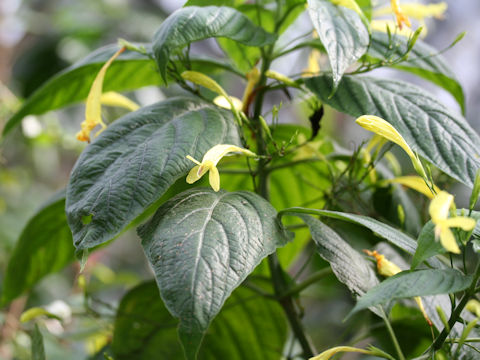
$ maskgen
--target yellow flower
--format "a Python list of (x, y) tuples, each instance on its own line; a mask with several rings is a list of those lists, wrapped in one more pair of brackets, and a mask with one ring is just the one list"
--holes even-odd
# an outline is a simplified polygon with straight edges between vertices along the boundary
[[(410, 188), (416, 191), (421, 193), (431, 199), (433, 199), (434, 195), (430, 189), (422, 178), (418, 176), (401, 176), (391, 179), (385, 181), (388, 183), (397, 183)], [(434, 189), (436, 193), (440, 192), (440, 189), (434, 185)]]
[(375, 19), (371, 21), (370, 25), (372, 30), (376, 31), (387, 32), (387, 27), (390, 32), (390, 33), (408, 37), (412, 36), (415, 32), (411, 29), (406, 27), (401, 28), (397, 28), (397, 24), (394, 21), (390, 20)]
[[(374, 257), (377, 263), (377, 269), (380, 275), (387, 277), (393, 276), (402, 271), (396, 264), (386, 259), (384, 255), (380, 254), (376, 251), (362, 250), (369, 256)], [(413, 297), (429, 326), (432, 326), (432, 323), (427, 314), (424, 308), (422, 301), (420, 297)]]
[(410, 158), (415, 169), (419, 175), (426, 179), (427, 177), (424, 169), (418, 157), (412, 150), (400, 133), (389, 123), (385, 120), (377, 116), (371, 115), (364, 115), (356, 119), (356, 123), (361, 126), (365, 129), (383, 137), (390, 141), (395, 143), (401, 147), (407, 154)]
[(472, 299), (468, 301), (465, 307), (465, 309), (476, 315), (478, 317), (480, 317), (480, 303), (478, 300)]
[(435, 225), (435, 237), (440, 239), (442, 246), (448, 251), (454, 253), (460, 253), (460, 250), (457, 244), (455, 237), (450, 228), (454, 227), (458, 227), (466, 231), (472, 230), (476, 224), (476, 220), (468, 217), (456, 217), (448, 218), (450, 206), (452, 207), (454, 196), (444, 191), (440, 191), (432, 200), (429, 207), (429, 211), (432, 221)]
[(231, 110), (232, 109), (232, 105), (233, 103), (233, 107), (239, 111), (242, 109), (242, 101), (236, 97), (230, 96), (227, 98), (223, 95), (219, 95), (212, 101), (218, 106), (227, 109)]
[(135, 111), (135, 110), (139, 109), (139, 105), (137, 104), (133, 101), (117, 92), (110, 91), (110, 92), (103, 93), (101, 96), (100, 101), (102, 105), (112, 106), (116, 106), (125, 108), (131, 111)]
[(339, 346), (327, 350), (316, 356), (309, 359), (310, 360), (327, 360), (331, 358), (333, 356), (340, 352), (354, 352), (366, 354), (371, 355), (379, 355), (377, 352), (358, 348), (347, 346)]
[(76, 134), (77, 140), (90, 142), (90, 133), (97, 125), (101, 125), (102, 129), (95, 135), (97, 135), (106, 128), (106, 126), (101, 117), (101, 98), (104, 78), (107, 70), (111, 64), (126, 48), (122, 47), (102, 66), (93, 83), (87, 98), (85, 118), (81, 125), (81, 131)]
[(257, 67), (253, 67), (246, 75), (247, 80), (247, 84), (242, 98), (243, 108), (243, 110), (246, 114), (250, 103), (252, 100), (251, 98), (254, 91), (256, 85), (260, 79), (260, 72)]
[(189, 155), (185, 157), (192, 161), (197, 165), (192, 168), (186, 178), (187, 183), (192, 184), (201, 178), (205, 173), (209, 172), (209, 182), (214, 191), (219, 191), (220, 187), (220, 178), (218, 170), (216, 166), (221, 159), (223, 157), (232, 152), (242, 153), (251, 157), (256, 157), (256, 154), (246, 149), (234, 145), (224, 144), (220, 144), (211, 148), (203, 157), (202, 162), (199, 162)]
[(399, 0), (391, 0), (391, 7), (396, 17), (398, 27), (399, 27), (400, 31), (405, 23), (408, 27), (412, 27), (410, 21), (407, 16), (403, 13), (400, 7)]

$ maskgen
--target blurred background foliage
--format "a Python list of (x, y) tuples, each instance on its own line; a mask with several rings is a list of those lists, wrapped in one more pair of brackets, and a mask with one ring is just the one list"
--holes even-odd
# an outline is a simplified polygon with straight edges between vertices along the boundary
[[(181, 0), (4, 0), (0, 4), (0, 129), (25, 98), (53, 75), (103, 45), (114, 43), (119, 38), (148, 43), (164, 17), (184, 4)], [(61, 299), (66, 302), (67, 320), (61, 323), (54, 319), (46, 320), (42, 326), (48, 359), (83, 359), (96, 353), (110, 341), (114, 314), (122, 295), (142, 280), (152, 278), (135, 234), (127, 233), (110, 246), (91, 255), (84, 273), (87, 279), (88, 305), (84, 300), (82, 284), (78, 283), (78, 264), (73, 264), (60, 273), (46, 277), (28, 297), (19, 298), (0, 314), (0, 358), (30, 359), (30, 327), (18, 323), (19, 316), (26, 306), (65, 306), (54, 301)], [(0, 143), (0, 288), (7, 263), (15, 243), (29, 218), (51, 195), (65, 186), (72, 166), (85, 145), (74, 138), (83, 118), (84, 106), (80, 104), (40, 116), (27, 116), (21, 126)], [(480, 68), (478, 64), (480, 60), (480, 1), (451, 0), (445, 21), (428, 23), (429, 29), (426, 42), (439, 49), (445, 48), (461, 31), (467, 31), (466, 37), (445, 55), (465, 90), (467, 101), (467, 119), (478, 132), (480, 125)], [(359, 314), (346, 325), (338, 322), (353, 304), (350, 295), (331, 275), (307, 290), (305, 304), (307, 328), (320, 345), (330, 346), (359, 333), (361, 324), (369, 314)], [(352, 149), (360, 144), (356, 134), (342, 118), (334, 119), (328, 110), (321, 130), (341, 133), (344, 145)], [(164, 89), (149, 87), (127, 94), (142, 105), (150, 104), (178, 91), (175, 87)], [(286, 74), (299, 73), (306, 65), (307, 51), (275, 63), (273, 67)], [(449, 106), (458, 110), (458, 105), (446, 92), (412, 76), (409, 81), (420, 83), (438, 96)], [(222, 52), (214, 41), (206, 41), (192, 47), (194, 52), (222, 57)], [(289, 118), (295, 117), (307, 125), (305, 111), (294, 98), (293, 105), (285, 105)], [(302, 16), (294, 24), (288, 36), (292, 38), (309, 30), (311, 23)], [(244, 84), (231, 78), (221, 80), (232, 95), (241, 96)], [(413, 312), (410, 318), (397, 319), (396, 326), (401, 326), (404, 321), (422, 321), (419, 312)], [(320, 269), (328, 265), (316, 256), (309, 266)], [(104, 115), (112, 119), (121, 115), (120, 110), (107, 109)], [(380, 70), (379, 75), (397, 77), (399, 73), (389, 70)], [(465, 199), (456, 201), (459, 207), (465, 206)], [(292, 275), (299, 273), (300, 268), (293, 266)], [(279, 100), (286, 100), (283, 94), (278, 94)], [(412, 341), (412, 349), (421, 345)], [(358, 228), (354, 230), (358, 236), (361, 232)], [(419, 333), (427, 328), (419, 326)]]

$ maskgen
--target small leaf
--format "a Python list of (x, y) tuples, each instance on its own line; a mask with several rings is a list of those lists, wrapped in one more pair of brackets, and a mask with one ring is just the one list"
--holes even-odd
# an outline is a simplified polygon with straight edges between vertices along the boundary
[[(452, 94), (460, 106), (463, 112), (465, 112), (465, 101), (462, 87), (451, 70), (441, 54), (436, 50), (420, 40), (417, 40), (406, 60), (392, 66), (395, 68), (409, 72), (426, 79), (436, 84)], [(368, 50), (368, 55), (383, 61), (394, 60), (403, 56), (407, 50), (408, 37), (396, 35), (390, 37), (385, 32), (373, 31), (370, 46)]]
[(276, 219), (276, 212), (266, 200), (251, 192), (238, 192), (230, 193), (223, 191), (215, 192), (210, 189), (201, 188), (181, 193), (160, 207), (150, 222), (140, 228), (139, 233), (145, 253), (155, 273), (162, 297), (171, 314), (180, 319), (179, 336), (188, 359), (194, 359), (205, 332), (212, 320), (219, 311), (230, 294), (265, 257), (274, 252), (277, 247), (282, 246), (288, 241), (288, 236)]
[[(30, 115), (39, 115), (86, 99), (92, 84), (98, 72), (103, 65), (118, 49), (118, 45), (110, 45), (99, 49), (67, 68), (50, 79), (37, 90), (23, 103), (21, 108), (9, 119), (3, 130), (4, 136), (20, 123), (23, 117)], [(147, 56), (136, 52), (126, 51), (119, 56), (112, 64), (105, 77), (103, 88), (104, 92), (130, 90), (150, 85), (162, 85), (162, 80), (156, 71), (154, 62)]]
[(405, 298), (410, 298), (418, 296), (435, 295), (447, 293), (455, 293), (464, 290), (469, 287), (472, 281), (472, 276), (463, 274), (456, 270), (450, 269), (427, 269), (429, 270), (409, 271), (404, 271), (385, 280), (359, 299), (357, 303), (348, 316), (350, 316), (361, 310), (377, 305), (384, 304), (391, 300)]
[(213, 37), (223, 37), (228, 38), (249, 46), (255, 46), (259, 47), (271, 44), (275, 41), (275, 36), (256, 26), (244, 15), (233, 8), (212, 6), (204, 7), (189, 6), (176, 11), (167, 18), (162, 24), (154, 36), (153, 43), (153, 50), (162, 78), (166, 80), (166, 69), (171, 53), (193, 42)]
[(16, 244), (8, 263), (3, 285), (2, 304), (6, 304), (30, 289), (45, 276), (60, 270), (74, 260), (74, 248), (72, 244), (72, 236), (66, 220), (64, 191), (56, 195), (31, 218), (23, 230)]
[(327, 52), (332, 70), (333, 80), (333, 90), (336, 89), (344, 73), (348, 67), (354, 63), (366, 52), (369, 42), (369, 36), (368, 31), (360, 17), (355, 11), (342, 6), (335, 6), (328, 0), (308, 0), (308, 12), (319, 37)]
[[(241, 287), (234, 291), (219, 314), (212, 323), (203, 343), (198, 356), (198, 360), (219, 359), (228, 359), (234, 354), (249, 360), (276, 360), (280, 358), (287, 336), (288, 330), (284, 314), (278, 303), (255, 295), (249, 290)], [(178, 320), (172, 317), (161, 300), (155, 281), (150, 281), (137, 286), (124, 296), (117, 311), (113, 337), (112, 349), (116, 360), (182, 359), (183, 355), (181, 347), (177, 340), (177, 330)]]
[[(66, 213), (77, 251), (90, 248), (115, 238), (128, 226), (146, 212), (154, 211), (156, 203), (175, 181), (186, 174), (192, 167), (192, 163), (184, 156), (189, 155), (200, 159), (212, 146), (222, 143), (241, 145), (231, 111), (224, 110), (201, 100), (189, 98), (173, 98), (152, 105), (126, 115), (112, 124), (91, 144), (84, 150), (73, 169), (67, 190)], [(91, 221), (86, 225), (82, 220), (91, 215)]]
[(422, 89), (406, 82), (362, 76), (345, 76), (333, 97), (329, 97), (332, 91), (330, 77), (326, 76), (312, 77), (305, 80), (307, 87), (312, 91), (325, 103), (347, 114), (356, 117), (366, 114), (378, 116), (386, 120), (394, 126), (410, 146), (422, 156), (444, 172), (468, 186), (473, 186), (476, 172), (480, 165), (480, 138), (463, 117), (449, 110), (435, 98)]

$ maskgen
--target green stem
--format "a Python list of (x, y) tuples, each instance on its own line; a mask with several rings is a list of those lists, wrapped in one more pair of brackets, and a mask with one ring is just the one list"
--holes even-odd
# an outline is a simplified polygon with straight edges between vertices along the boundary
[(293, 296), (298, 294), (302, 291), (307, 288), (311, 285), (324, 278), (332, 273), (332, 271), (330, 267), (323, 269), (311, 275), (301, 283), (294, 286), (287, 290), (281, 297)]
[(401, 360), (405, 360), (405, 358), (402, 351), (397, 338), (391, 325), (391, 324), (386, 315), (383, 311), (383, 309), (382, 308), (383, 319), (386, 325), (389, 334), (391, 338), (396, 351), (399, 359)]
[[(295, 337), (301, 345), (303, 352), (303, 357), (308, 358), (313, 357), (315, 352), (306, 335), (291, 296), (280, 296), (288, 291), (288, 285), (285, 279), (283, 270), (278, 260), (276, 253), (268, 256), (268, 262), (272, 278), (275, 294), (286, 315), (293, 333)], [(267, 51), (267, 55), (262, 49), (262, 63), (261, 76), (257, 88), (259, 89), (254, 107), (254, 114), (253, 119), (256, 125), (257, 154), (261, 155), (257, 168), (258, 185), (256, 189), (257, 193), (269, 201), (267, 160), (262, 156), (266, 154), (266, 145), (264, 140), (262, 127), (259, 118), (261, 114), (265, 92), (264, 90), (266, 82), (265, 72), (269, 69), (273, 47), (272, 45)]]
[(443, 329), (432, 345), (432, 350), (437, 351), (441, 349), (447, 337), (459, 318), (468, 301), (475, 295), (476, 285), (480, 277), (480, 262), (479, 262), (476, 269), (470, 288), (466, 292), (464, 296), (458, 305), (454, 309), (452, 313), (448, 322), (449, 327)]

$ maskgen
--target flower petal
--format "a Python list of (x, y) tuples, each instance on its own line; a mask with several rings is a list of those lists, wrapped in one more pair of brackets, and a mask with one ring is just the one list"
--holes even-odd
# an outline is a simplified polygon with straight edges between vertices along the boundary
[(197, 165), (192, 168), (187, 176), (186, 181), (189, 184), (191, 184), (195, 182), (201, 178), (202, 177), (198, 175), (198, 170), (199, 172), (200, 165)]
[(449, 210), (453, 202), (454, 196), (444, 191), (440, 191), (434, 198), (431, 202), (429, 208), (429, 212), (431, 217), (434, 224), (438, 224), (443, 221), (447, 219)]
[(220, 178), (218, 170), (215, 166), (212, 166), (210, 169), (209, 178), (209, 182), (212, 188), (215, 192), (218, 192), (220, 188)]
[(327, 350), (316, 356), (309, 359), (310, 360), (327, 360), (329, 359), (336, 354), (340, 352), (354, 352), (368, 354), (372, 354), (372, 351), (370, 351), (363, 349), (347, 346), (339, 346)]
[(453, 227), (457, 227), (463, 229), (461, 230), (469, 231), (474, 229), (477, 221), (472, 218), (466, 217), (453, 217), (445, 220), (443, 223), (444, 224), (450, 228)]
[(248, 150), (234, 145), (226, 144), (218, 144), (207, 151), (202, 160), (202, 164), (208, 161), (210, 161), (215, 167), (219, 161), (230, 152), (237, 152), (244, 153), (245, 155), (254, 157), (256, 154)]
[(138, 104), (121, 94), (113, 91), (111, 91), (102, 94), (100, 100), (103, 105), (123, 107), (131, 111), (134, 111), (140, 108)]
[(448, 251), (452, 253), (458, 254), (461, 253), (456, 241), (455, 237), (451, 230), (450, 230), (448, 226), (441, 224), (443, 225), (438, 225), (436, 226), (440, 226), (440, 241), (443, 247)]
[[(423, 178), (416, 176), (403, 176), (390, 179), (386, 181), (389, 183), (397, 183), (410, 188), (414, 190), (423, 194), (433, 200), (434, 195), (430, 189), (426, 184)], [(434, 185), (434, 189), (438, 194), (440, 191), (440, 189)]]

